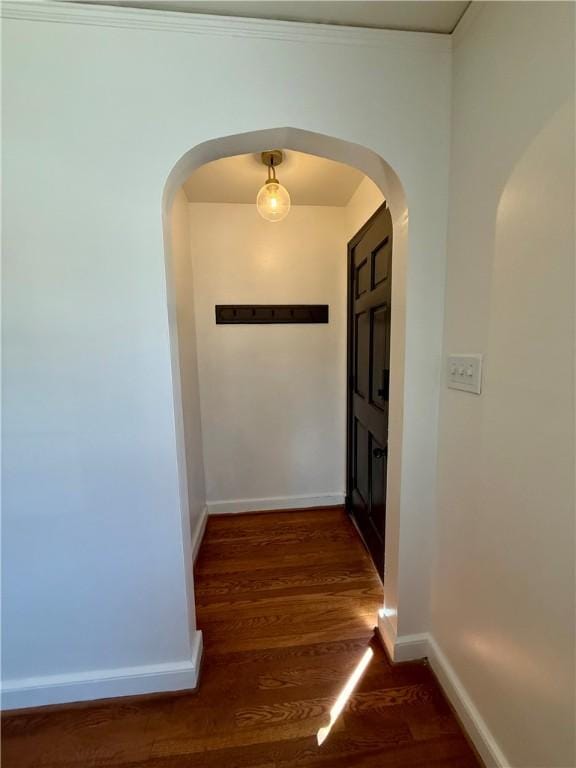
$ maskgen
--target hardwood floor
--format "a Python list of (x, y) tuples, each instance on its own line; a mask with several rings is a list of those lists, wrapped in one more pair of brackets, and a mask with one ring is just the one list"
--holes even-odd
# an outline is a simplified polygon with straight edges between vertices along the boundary
[[(205, 652), (199, 692), (136, 698), (9, 714), (3, 718), (2, 763), (5, 768), (121, 767), (126, 768), (355, 768), (471, 768), (479, 765), (426, 663), (390, 665), (374, 633), (377, 611), (382, 604), (382, 588), (375, 571), (348, 517), (340, 509), (211, 517), (195, 569), (198, 626), (204, 631)], [(315, 735), (329, 720), (331, 708), (368, 647), (374, 652), (365, 673), (321, 747)]]

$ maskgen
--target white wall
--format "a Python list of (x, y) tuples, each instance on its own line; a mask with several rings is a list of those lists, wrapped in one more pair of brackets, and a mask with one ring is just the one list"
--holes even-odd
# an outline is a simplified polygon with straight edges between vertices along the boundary
[[(209, 509), (240, 511), (245, 508), (343, 503), (345, 484), (346, 341), (346, 240), (344, 208), (316, 206), (293, 206), (287, 219), (272, 225), (260, 217), (254, 204), (190, 204), (202, 414)], [(215, 325), (214, 304), (289, 303), (330, 304), (329, 324), (233, 326)]]
[[(419, 532), (430, 522), (436, 460), (435, 443), (445, 258), (451, 45), (443, 36), (285, 24), (162, 15), (152, 12), (39, 3), (3, 3), (4, 203), (5, 268), (4, 515), (4, 676), (23, 689), (28, 675), (40, 676), (46, 700), (55, 695), (51, 674), (102, 676), (129, 664), (156, 665), (190, 658), (193, 608), (188, 578), (189, 542), (180, 500), (161, 209), (161, 194), (173, 165), (191, 148), (215, 138), (271, 127), (294, 126), (369, 148), (387, 160), (400, 177), (411, 210), (406, 292), (410, 299), (406, 317), (406, 383), (403, 422), (402, 483), (394, 509), (394, 525), (403, 524), (401, 568), (413, 553), (410, 585), (392, 572), (389, 598), (408, 631), (420, 631), (429, 578)], [(31, 194), (41, 197), (31, 228), (28, 214)], [(431, 437), (422, 447), (418, 438), (422, 429)]]
[(346, 238), (348, 242), (352, 238), (380, 206), (384, 201), (382, 193), (370, 178), (364, 177), (349, 201), (345, 209), (346, 215)]
[(504, 764), (524, 768), (574, 767), (574, 617), (574, 101), (574, 7), (569, 3), (488, 3), (457, 40), (454, 55), (452, 178), (445, 338), (444, 351), (485, 353), (484, 391), (480, 397), (443, 388), (440, 432), (438, 544), (433, 589), (432, 633), (499, 746)]
[(190, 244), (190, 228), (188, 202), (183, 190), (179, 190), (175, 197), (172, 209), (172, 243), (170, 267), (168, 281), (174, 293), (178, 347), (178, 354), (174, 357), (178, 364), (177, 381), (180, 386), (182, 409), (182, 432), (184, 465), (180, 470), (180, 477), (187, 498), (193, 547), (201, 533), (206, 502), (204, 462), (200, 407), (196, 331), (194, 303), (194, 285)]
[[(183, 545), (183, 523), (181, 519), (163, 261), (146, 258), (144, 244), (129, 238), (120, 222), (130, 220), (133, 201), (129, 195), (110, 210), (107, 200), (84, 197), (87, 211), (76, 217), (58, 173), (73, 173), (72, 164), (50, 169), (51, 158), (25, 157), (17, 142), (7, 140), (11, 150), (4, 155), (3, 326), (2, 642), (3, 703), (10, 708), (193, 686), (196, 680), (200, 637), (195, 631), (191, 571)], [(52, 177), (50, 194), (60, 203), (32, 226), (23, 204), (27, 192), (18, 180), (38, 166)], [(7, 134), (19, 128), (17, 102), (7, 94)]]
[[(190, 204), (190, 218), (202, 417), (209, 511), (235, 511), (343, 503), (345, 494), (347, 241), (382, 202), (382, 195), (370, 179), (364, 179), (347, 207), (293, 206), (287, 219), (273, 225), (260, 217), (254, 204)], [(215, 303), (304, 303), (329, 305), (329, 324), (311, 325), (217, 326), (214, 315)]]

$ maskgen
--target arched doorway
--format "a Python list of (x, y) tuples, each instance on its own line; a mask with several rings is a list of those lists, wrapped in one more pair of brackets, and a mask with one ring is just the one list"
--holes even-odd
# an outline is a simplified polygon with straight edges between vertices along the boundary
[(182, 394), (179, 382), (179, 364), (178, 337), (175, 326), (172, 281), (169, 268), (172, 244), (172, 207), (176, 193), (194, 170), (211, 161), (240, 154), (255, 153), (271, 147), (280, 147), (329, 159), (349, 165), (361, 171), (375, 183), (382, 193), (390, 211), (394, 233), (392, 258), (394, 294), (392, 305), (390, 359), (390, 412), (388, 444), (386, 546), (385, 601), (387, 610), (381, 614), (396, 628), (398, 600), (398, 568), (399, 554), (401, 459), (404, 391), (405, 295), (407, 256), (408, 214), (406, 200), (402, 184), (393, 169), (378, 154), (364, 147), (332, 137), (294, 128), (275, 128), (219, 138), (197, 145), (182, 156), (174, 166), (167, 179), (162, 200), (163, 229), (167, 269), (167, 289), (170, 317), (175, 416), (179, 461), (180, 488), (183, 537), (187, 569), (189, 605), (193, 611), (192, 546), (191, 541), (182, 409)]

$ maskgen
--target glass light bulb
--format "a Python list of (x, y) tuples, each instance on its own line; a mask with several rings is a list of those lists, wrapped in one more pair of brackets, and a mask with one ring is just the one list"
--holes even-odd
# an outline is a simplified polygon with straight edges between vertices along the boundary
[(278, 181), (271, 181), (264, 184), (258, 193), (256, 202), (258, 211), (261, 216), (268, 221), (275, 222), (280, 221), (286, 217), (290, 209), (290, 197), (288, 192)]

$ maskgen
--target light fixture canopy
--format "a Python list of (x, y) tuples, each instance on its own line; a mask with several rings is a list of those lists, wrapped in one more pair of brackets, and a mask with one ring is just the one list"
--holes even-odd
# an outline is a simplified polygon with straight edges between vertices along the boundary
[(260, 153), (262, 162), (268, 169), (268, 178), (258, 193), (256, 201), (258, 213), (266, 220), (272, 222), (277, 222), (282, 220), (288, 215), (291, 203), (289, 194), (285, 187), (280, 184), (276, 177), (275, 168), (283, 162), (283, 154), (281, 150), (271, 150)]

